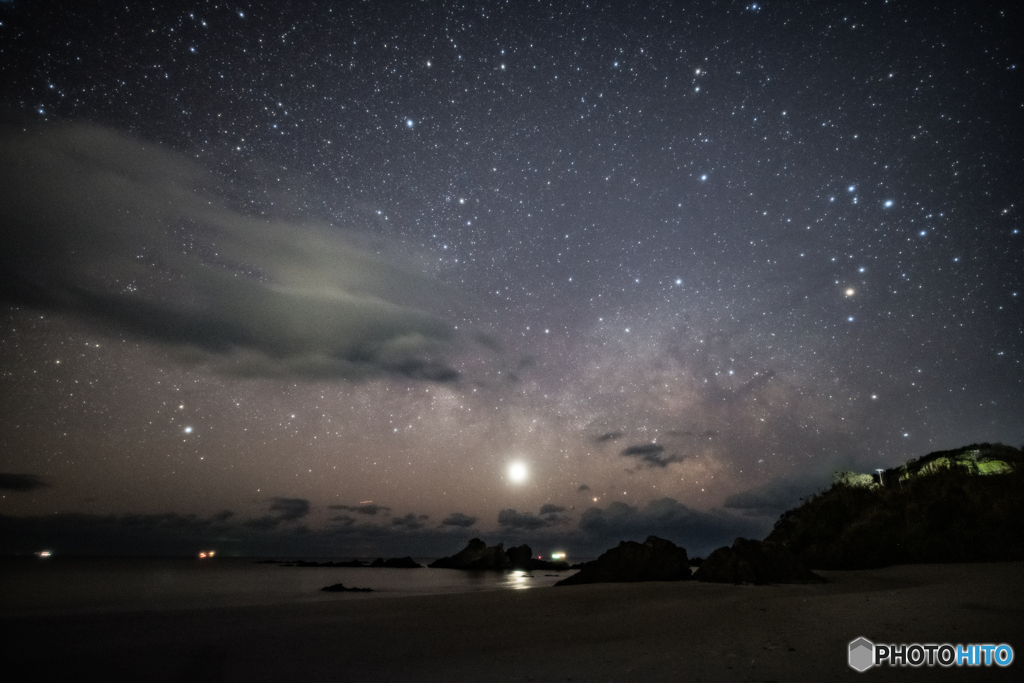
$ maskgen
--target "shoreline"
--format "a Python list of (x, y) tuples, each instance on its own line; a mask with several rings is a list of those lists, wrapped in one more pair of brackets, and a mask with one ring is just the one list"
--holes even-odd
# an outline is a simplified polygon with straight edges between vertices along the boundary
[[(1006, 643), (1024, 653), (1024, 562), (944, 565), (906, 565), (874, 570), (820, 572), (830, 583), (811, 585), (739, 586), (691, 582), (612, 584), (411, 596), (390, 600), (354, 600), (280, 605), (32, 617), (0, 616), (0, 627), (11, 670), (43, 680), (95, 677), (106, 680), (201, 681), (345, 680), (408, 681), (680, 681), (819, 681), (857, 674), (846, 665), (846, 645), (859, 636), (882, 643)], [(1007, 668), (873, 668), (867, 675), (880, 680), (974, 677), (1010, 680), (1021, 661)]]
[(55, 562), (29, 559), (19, 567), (0, 567), (0, 618), (41, 616), (54, 617), (89, 614), (215, 609), (225, 607), (306, 605), (319, 602), (336, 602), (340, 599), (357, 599), (355, 595), (325, 595), (321, 588), (341, 582), (347, 587), (371, 588), (372, 592), (359, 595), (359, 599), (377, 599), (499, 590), (533, 590), (549, 586), (575, 571), (552, 572), (544, 570), (469, 571), (450, 569), (408, 569), (361, 567), (286, 567), (235, 560), (200, 561), (193, 559), (170, 561), (160, 558), (143, 558), (128, 562), (105, 559)]

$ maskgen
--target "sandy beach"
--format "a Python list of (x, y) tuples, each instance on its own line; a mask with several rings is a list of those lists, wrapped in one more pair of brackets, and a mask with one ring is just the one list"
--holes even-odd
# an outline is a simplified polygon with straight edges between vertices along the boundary
[(604, 584), (528, 590), (357, 600), (310, 604), (44, 617), (1, 617), (4, 669), (24, 675), (8, 680), (213, 681), (826, 681), (863, 676), (863, 680), (1013, 680), (1023, 664), (1016, 661), (1009, 668), (873, 668), (860, 675), (846, 665), (846, 644), (860, 635), (880, 643), (1008, 643), (1020, 653), (1024, 643), (1024, 566), (1020, 563), (900, 566), (870, 571), (824, 572), (829, 584), (755, 587), (694, 583)]

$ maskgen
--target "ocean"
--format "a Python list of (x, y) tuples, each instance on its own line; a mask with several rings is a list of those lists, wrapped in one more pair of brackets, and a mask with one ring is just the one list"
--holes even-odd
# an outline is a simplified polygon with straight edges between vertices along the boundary
[[(320, 602), (375, 599), (404, 596), (502, 590), (516, 590), (549, 587), (575, 571), (500, 571), (474, 572), (445, 569), (327, 568), (288, 567), (258, 562), (258, 558), (80, 558), (56, 557), (42, 558), (0, 558), (0, 615), (95, 613)], [(371, 588), (370, 593), (327, 593), (320, 588), (342, 582), (346, 587)], [(417, 559), (424, 566), (430, 560)]]

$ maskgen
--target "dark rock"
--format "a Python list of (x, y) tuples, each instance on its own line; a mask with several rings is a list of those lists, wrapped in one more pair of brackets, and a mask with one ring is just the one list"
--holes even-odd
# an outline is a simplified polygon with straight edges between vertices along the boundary
[(320, 590), (328, 592), (372, 592), (372, 589), (368, 588), (356, 588), (358, 587), (346, 588), (341, 582), (330, 586), (324, 587)]
[(503, 543), (489, 548), (481, 539), (475, 538), (470, 540), (466, 548), (453, 556), (439, 559), (427, 566), (434, 568), (444, 568), (478, 570), (501, 569), (510, 569), (511, 564), (503, 548)]
[(532, 550), (529, 545), (523, 544), (523, 545), (510, 548), (506, 551), (506, 555), (512, 568), (519, 569), (529, 569), (529, 565), (533, 559)]
[(527, 545), (516, 546), (505, 551), (502, 544), (490, 547), (479, 539), (471, 539), (467, 547), (454, 556), (440, 559), (428, 565), (432, 568), (448, 568), (474, 570), (503, 570), (514, 569), (531, 571), (540, 570), (564, 571), (570, 568), (565, 561), (550, 562), (532, 557), (532, 549)]
[(386, 560), (383, 558), (378, 558), (372, 562), (369, 566), (373, 568), (422, 568), (422, 565), (414, 561), (410, 556), (399, 558), (390, 558)]
[(643, 544), (630, 541), (620, 542), (619, 546), (603, 553), (597, 560), (585, 564), (578, 573), (555, 584), (557, 586), (607, 582), (670, 581), (689, 580), (691, 576), (686, 550), (677, 546), (671, 542), (650, 535)]
[(803, 583), (824, 582), (823, 578), (815, 574), (802, 565), (795, 555), (780, 544), (737, 538), (731, 547), (723, 547), (716, 550), (703, 562), (694, 574), (693, 578), (699, 581), (725, 583), (749, 583), (759, 585), (774, 583)]

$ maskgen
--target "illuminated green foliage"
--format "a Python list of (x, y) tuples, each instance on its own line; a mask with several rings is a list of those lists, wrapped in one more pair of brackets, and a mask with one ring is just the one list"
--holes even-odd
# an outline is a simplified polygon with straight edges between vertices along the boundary
[(902, 563), (1024, 560), (1024, 451), (1002, 444), (985, 444), (929, 454), (882, 473), (883, 486), (870, 475), (841, 474), (829, 490), (808, 498), (801, 506), (783, 514), (766, 540), (786, 544), (808, 567), (820, 569), (846, 569), (876, 567)]

